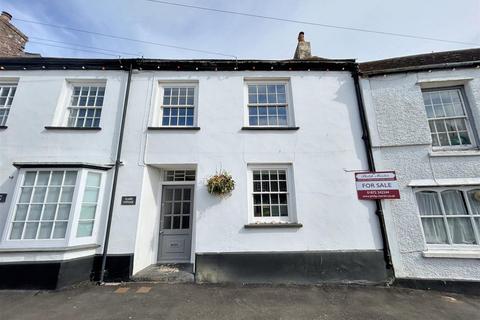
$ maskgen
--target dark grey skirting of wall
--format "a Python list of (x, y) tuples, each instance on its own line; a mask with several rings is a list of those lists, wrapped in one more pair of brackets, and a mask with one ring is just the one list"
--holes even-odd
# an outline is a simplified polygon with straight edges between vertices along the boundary
[(394, 281), (393, 285), (399, 287), (412, 289), (429, 290), (457, 293), (463, 294), (467, 294), (480, 296), (480, 281), (456, 280), (450, 280), (420, 279), (402, 278), (398, 278)]
[(196, 271), (195, 278), (198, 283), (292, 283), (302, 284), (325, 283), (354, 283), (379, 284), (387, 282), (391, 275), (385, 264), (383, 250), (373, 250), (371, 251), (333, 251), (311, 252), (287, 252), (277, 253), (273, 252), (263, 253), (209, 253), (196, 255)]
[[(0, 264), (0, 289), (23, 289), (52, 290), (65, 288), (84, 281), (98, 280), (101, 267), (101, 255), (90, 256), (66, 261), (32, 262), (12, 263)], [(105, 281), (129, 281), (132, 274), (133, 268), (133, 254), (127, 254), (123, 255), (111, 255), (107, 256)]]
[(0, 289), (35, 289), (50, 290), (64, 288), (79, 282), (90, 280), (94, 257), (90, 256), (66, 261), (38, 262), (9, 263), (0, 265)]
[[(133, 272), (133, 268), (134, 254), (107, 255), (104, 280), (106, 282), (129, 281), (131, 277)], [(102, 259), (102, 255), (96, 255), (94, 262), (92, 280), (98, 281), (100, 276)]]

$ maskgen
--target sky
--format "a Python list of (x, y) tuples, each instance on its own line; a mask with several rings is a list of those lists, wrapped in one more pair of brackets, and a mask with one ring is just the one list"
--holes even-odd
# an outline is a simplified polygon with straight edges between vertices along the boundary
[[(14, 16), (13, 24), (31, 38), (25, 49), (43, 56), (105, 58), (142, 56), (146, 58), (175, 59), (228, 59), (234, 56), (240, 59), (289, 59), (293, 57), (299, 31), (304, 31), (306, 40), (311, 42), (313, 55), (332, 59), (353, 58), (359, 61), (366, 61), (406, 55), (480, 47), (480, 0), (266, 0), (168, 0), (177, 3), (318, 23), (406, 34), (472, 43), (463, 44), (406, 38), (255, 18), (174, 6), (143, 0), (0, 0), (0, 10), (8, 12)], [(20, 21), (15, 18), (65, 26), (128, 38), (221, 53), (222, 55), (191, 51), (106, 37)], [(79, 51), (71, 47), (89, 51)]]

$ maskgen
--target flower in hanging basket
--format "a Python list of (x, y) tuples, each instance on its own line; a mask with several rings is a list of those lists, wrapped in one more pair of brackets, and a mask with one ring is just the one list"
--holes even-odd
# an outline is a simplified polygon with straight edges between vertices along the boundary
[(230, 174), (225, 171), (221, 171), (212, 176), (207, 180), (207, 184), (208, 192), (211, 194), (223, 195), (230, 194), (234, 190), (235, 186), (235, 182)]

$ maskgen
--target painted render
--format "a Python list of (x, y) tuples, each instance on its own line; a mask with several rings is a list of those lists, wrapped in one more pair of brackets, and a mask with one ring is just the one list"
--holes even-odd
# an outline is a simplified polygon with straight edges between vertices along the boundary
[[(116, 201), (109, 253), (118, 254), (134, 251), (134, 273), (156, 262), (159, 229), (161, 168), (196, 168), (192, 262), (196, 253), (268, 252), (359, 251), (380, 250), (382, 246), (378, 223), (374, 211), (374, 204), (357, 200), (352, 170), (366, 170), (367, 166), (352, 78), (349, 72), (149, 72), (145, 71), (133, 73), (123, 153), (124, 166), (121, 167), (117, 195), (136, 195), (139, 200), (136, 206), (122, 206)], [(297, 229), (244, 229), (245, 225), (250, 222), (248, 202), (247, 164), (292, 164), (294, 178), (295, 220), (304, 226)], [(292, 106), (298, 131), (246, 131), (241, 129), (245, 124), (246, 97), (245, 92), (245, 79), (277, 79), (289, 81)], [(158, 94), (159, 82), (190, 81), (198, 83), (198, 131), (160, 131), (146, 129), (155, 122), (155, 112), (159, 107)], [(205, 180), (221, 168), (231, 173), (237, 185), (230, 197), (220, 198), (207, 194)]]
[[(0, 193), (7, 193), (6, 203), (0, 203), (0, 233), (4, 231), (7, 217), (12, 203), (19, 170), (12, 165), (16, 162), (49, 163), (76, 163), (80, 162), (101, 165), (106, 165), (114, 163), (118, 132), (126, 80), (126, 73), (122, 71), (3, 71), (0, 81), (19, 81), (7, 123), (8, 128), (0, 130)], [(44, 127), (58, 125), (58, 114), (68, 105), (67, 87), (69, 82), (89, 83), (100, 80), (107, 82), (102, 116), (100, 123), (101, 131), (52, 130)], [(99, 231), (89, 244), (94, 247), (61, 252), (44, 250), (35, 252), (39, 247), (51, 247), (48, 241), (29, 241), (25, 249), (32, 249), (32, 252), (15, 252), (6, 249), (12, 247), (12, 243), (8, 241), (0, 242), (0, 262), (31, 261), (51, 261), (67, 260), (101, 253), (101, 247), (103, 243), (106, 215), (108, 207), (111, 184), (112, 169), (106, 172), (105, 190), (101, 199), (102, 207), (96, 221)]]
[[(480, 69), (464, 69), (424, 72), (414, 72), (382, 75), (363, 78), (361, 84), (371, 133), (372, 143), (377, 170), (395, 169), (400, 186), (401, 200), (382, 200), (388, 236), (396, 278), (480, 280), (479, 258), (478, 254), (465, 258), (465, 249), (453, 248), (439, 250), (427, 245), (424, 238), (420, 219), (413, 189), (409, 184), (427, 182), (434, 180), (453, 179), (458, 183), (469, 183), (480, 177), (480, 153), (477, 149), (469, 151), (432, 151), (430, 134), (421, 89), (463, 85), (476, 124), (480, 123)], [(472, 246), (471, 251), (478, 250), (478, 246)]]

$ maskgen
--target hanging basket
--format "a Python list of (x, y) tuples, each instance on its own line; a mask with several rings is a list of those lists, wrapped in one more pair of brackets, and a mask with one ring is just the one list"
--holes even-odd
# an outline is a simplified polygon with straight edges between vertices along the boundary
[(234, 190), (235, 186), (235, 182), (230, 174), (225, 171), (221, 171), (210, 177), (207, 181), (207, 189), (210, 194), (219, 195), (228, 195)]

